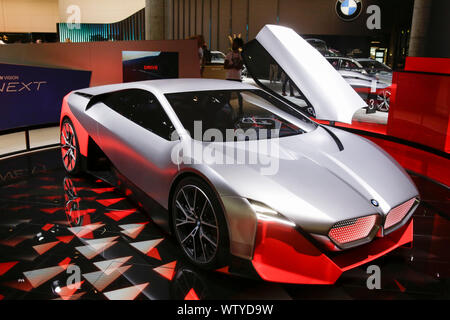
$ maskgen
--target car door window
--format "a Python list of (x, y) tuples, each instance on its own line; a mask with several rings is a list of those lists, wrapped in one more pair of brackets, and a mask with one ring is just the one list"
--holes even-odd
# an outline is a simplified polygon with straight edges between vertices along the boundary
[(328, 59), (328, 60), (333, 67), (337, 70), (339, 69), (339, 59)]
[(341, 69), (348, 70), (352, 70), (359, 69), (359, 67), (354, 63), (352, 61), (343, 59), (341, 63)]
[(112, 93), (105, 98), (103, 102), (109, 107), (131, 121), (167, 140), (170, 140), (171, 135), (174, 130), (174, 128), (166, 113), (155, 96), (151, 93), (147, 91), (138, 89), (130, 89)]

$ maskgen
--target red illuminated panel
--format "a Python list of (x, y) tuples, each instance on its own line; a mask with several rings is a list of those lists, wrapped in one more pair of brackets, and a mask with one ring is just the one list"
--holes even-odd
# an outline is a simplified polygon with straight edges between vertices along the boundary
[(344, 244), (365, 238), (369, 235), (373, 228), (377, 219), (377, 215), (365, 216), (367, 217), (355, 218), (351, 219), (342, 221), (335, 224), (329, 233), (329, 237), (335, 242), (339, 244)]
[(415, 201), (415, 198), (412, 199), (392, 209), (387, 215), (384, 227), (387, 229), (399, 223), (406, 216), (413, 205)]

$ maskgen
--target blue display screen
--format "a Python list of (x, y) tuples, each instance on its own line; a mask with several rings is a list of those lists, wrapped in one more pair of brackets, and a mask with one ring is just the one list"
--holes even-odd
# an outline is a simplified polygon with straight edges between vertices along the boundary
[(53, 68), (7, 64), (0, 63), (0, 131), (21, 127), (26, 127), (59, 122), (62, 100), (65, 95), (74, 90), (89, 87), (91, 75), (91, 71), (85, 71)]

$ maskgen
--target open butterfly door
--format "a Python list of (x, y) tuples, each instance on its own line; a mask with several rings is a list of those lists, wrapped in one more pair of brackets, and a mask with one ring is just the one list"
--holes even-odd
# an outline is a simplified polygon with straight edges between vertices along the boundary
[[(243, 52), (243, 56), (249, 74), (259, 86), (293, 105), (308, 112), (317, 119), (341, 122), (351, 123), (354, 113), (367, 105), (354, 90), (320, 53), (294, 31), (292, 29), (275, 25), (266, 25), (258, 34), (256, 38), (245, 45)], [(284, 92), (286, 97), (281, 97)]]

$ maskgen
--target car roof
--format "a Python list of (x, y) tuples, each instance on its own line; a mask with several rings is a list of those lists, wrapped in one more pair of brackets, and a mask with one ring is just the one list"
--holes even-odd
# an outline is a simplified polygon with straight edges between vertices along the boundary
[(117, 84), (94, 87), (78, 90), (76, 91), (91, 95), (97, 95), (105, 93), (127, 89), (131, 89), (135, 88), (147, 90), (164, 94), (182, 92), (204, 91), (221, 90), (249, 90), (258, 89), (255, 86), (235, 81), (212, 79), (188, 78), (181, 79), (175, 79), (153, 80)]
[(355, 60), (355, 61), (358, 59), (352, 58), (354, 57), (340, 56), (327, 56), (326, 59), (342, 59)]

